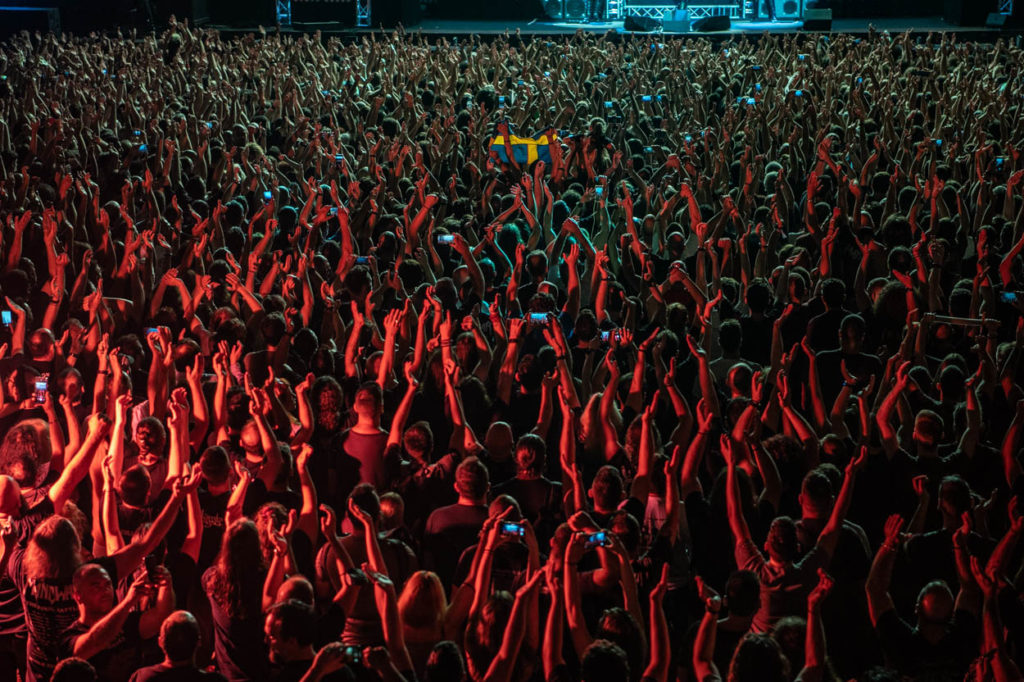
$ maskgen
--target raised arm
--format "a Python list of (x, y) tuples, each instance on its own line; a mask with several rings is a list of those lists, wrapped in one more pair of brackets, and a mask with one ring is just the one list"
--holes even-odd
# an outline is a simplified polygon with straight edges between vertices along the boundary
[(895, 608), (889, 589), (896, 556), (903, 540), (902, 533), (904, 522), (900, 515), (891, 515), (885, 525), (885, 540), (877, 552), (871, 567), (865, 586), (869, 612), (872, 624), (876, 627), (882, 615)]

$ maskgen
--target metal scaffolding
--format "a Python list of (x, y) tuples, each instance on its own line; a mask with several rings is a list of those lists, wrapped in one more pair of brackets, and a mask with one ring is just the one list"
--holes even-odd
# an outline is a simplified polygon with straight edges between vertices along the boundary
[(276, 0), (276, 15), (277, 25), (283, 27), (290, 27), (292, 23), (291, 0)]
[(371, 0), (356, 0), (356, 27), (369, 27), (371, 24)]

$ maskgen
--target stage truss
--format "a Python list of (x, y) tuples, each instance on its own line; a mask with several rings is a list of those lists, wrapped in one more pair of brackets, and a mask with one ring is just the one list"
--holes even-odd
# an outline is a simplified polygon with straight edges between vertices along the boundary
[[(689, 18), (692, 20), (716, 16), (727, 16), (731, 19), (741, 20), (752, 13), (752, 4), (749, 0), (741, 4), (735, 3), (683, 3), (685, 9), (689, 10)], [(676, 4), (627, 5), (609, 0), (608, 7), (608, 16), (609, 20), (623, 19), (627, 16), (637, 16), (659, 20), (670, 19), (673, 13), (678, 8)]]

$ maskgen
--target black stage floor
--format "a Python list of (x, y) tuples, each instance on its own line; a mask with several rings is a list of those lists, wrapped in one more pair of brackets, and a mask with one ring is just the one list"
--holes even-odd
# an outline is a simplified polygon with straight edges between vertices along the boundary
[[(524, 35), (537, 36), (561, 36), (574, 34), (578, 30), (596, 34), (631, 35), (623, 29), (623, 21), (590, 23), (579, 23), (550, 20), (518, 21), (478, 21), (425, 18), (417, 26), (405, 27), (407, 31), (433, 37), (444, 37), (470, 35), (490, 36), (519, 31)], [(955, 32), (964, 39), (993, 40), (1000, 35), (1016, 35), (1021, 31), (971, 26), (959, 26), (945, 23), (941, 15), (932, 17), (835, 19), (832, 24), (832, 33), (866, 34), (871, 26), (878, 31), (901, 33), (909, 30), (915, 35), (925, 35), (929, 33)], [(729, 31), (676, 33), (657, 31), (648, 35), (658, 34), (685, 37), (727, 38), (742, 35), (759, 35), (765, 33), (791, 33), (803, 31), (801, 21), (781, 21), (775, 22), (734, 20)], [(338, 23), (327, 22), (323, 23), (294, 23), (291, 28), (285, 28), (283, 32), (306, 33), (319, 30), (326, 35), (344, 34), (350, 36), (376, 32), (390, 32), (395, 29), (367, 28), (356, 28)], [(254, 32), (258, 27), (209, 26), (230, 34)]]

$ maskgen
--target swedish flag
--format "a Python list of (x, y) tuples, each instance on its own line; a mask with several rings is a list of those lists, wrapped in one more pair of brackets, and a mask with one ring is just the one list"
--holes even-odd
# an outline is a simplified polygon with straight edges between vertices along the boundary
[[(550, 142), (557, 140), (557, 135), (553, 133), (550, 141), (546, 133), (539, 136), (529, 137), (520, 137), (510, 133), (509, 140), (515, 160), (518, 164), (529, 165), (538, 160), (542, 160), (547, 164), (551, 163), (550, 151), (548, 146)], [(498, 133), (492, 140), (490, 146), (490, 153), (501, 161), (506, 163), (510, 161), (507, 154), (504, 135)]]

